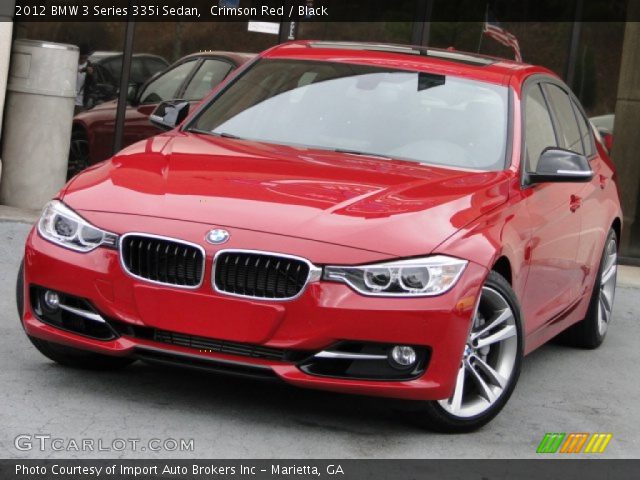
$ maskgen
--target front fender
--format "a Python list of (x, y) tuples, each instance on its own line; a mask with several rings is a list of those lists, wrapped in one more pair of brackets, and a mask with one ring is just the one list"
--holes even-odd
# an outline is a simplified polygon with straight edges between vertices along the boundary
[(457, 232), (442, 243), (432, 252), (436, 254), (444, 254), (461, 258), (468, 260), (484, 267), (489, 271), (501, 257), (506, 257), (511, 267), (514, 291), (519, 295), (523, 291), (526, 281), (526, 255), (527, 237), (526, 216), (516, 215), (515, 211), (519, 208), (516, 204), (509, 203), (487, 214), (480, 217)]

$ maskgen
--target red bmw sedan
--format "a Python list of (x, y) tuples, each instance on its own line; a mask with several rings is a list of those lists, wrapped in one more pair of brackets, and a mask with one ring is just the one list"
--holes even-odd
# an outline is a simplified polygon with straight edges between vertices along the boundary
[(503, 408), (516, 386), (523, 357), (555, 336), (576, 347), (595, 348), (602, 344), (612, 317), (621, 213), (613, 166), (574, 95), (558, 77), (544, 68), (469, 54), (406, 46), (304, 41), (277, 46), (242, 67), (182, 122), (188, 103), (161, 103), (151, 120), (171, 130), (133, 145), (73, 178), (47, 206), (27, 240), (24, 261), (18, 277), (17, 300), (23, 327), (36, 348), (49, 358), (67, 366), (102, 369), (123, 367), (138, 359), (165, 365), (182, 365), (246, 376), (274, 378), (302, 387), (411, 400), (414, 421), (442, 431), (466, 432), (486, 424)]

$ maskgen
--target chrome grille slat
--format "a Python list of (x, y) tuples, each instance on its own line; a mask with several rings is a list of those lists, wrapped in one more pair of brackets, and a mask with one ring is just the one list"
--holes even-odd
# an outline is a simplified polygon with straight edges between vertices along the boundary
[(201, 246), (180, 240), (141, 233), (129, 233), (122, 236), (120, 243), (120, 260), (125, 271), (135, 277), (155, 283), (185, 288), (198, 288), (202, 283), (204, 274), (205, 252)]

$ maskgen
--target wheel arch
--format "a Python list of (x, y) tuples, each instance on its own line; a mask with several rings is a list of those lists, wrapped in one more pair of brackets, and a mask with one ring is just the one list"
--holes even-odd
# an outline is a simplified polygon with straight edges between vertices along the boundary
[(618, 247), (620, 246), (621, 237), (622, 229), (622, 222), (620, 218), (616, 216), (613, 221), (611, 225), (611, 228), (615, 231), (617, 239)]
[(512, 270), (511, 263), (509, 259), (506, 255), (502, 255), (497, 258), (492, 267), (491, 270), (501, 275), (510, 284), (508, 285), (513, 285), (513, 275)]

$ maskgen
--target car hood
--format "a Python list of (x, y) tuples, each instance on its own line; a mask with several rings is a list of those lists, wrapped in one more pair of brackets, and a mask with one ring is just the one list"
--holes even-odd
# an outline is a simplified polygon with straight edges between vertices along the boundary
[(63, 197), (64, 202), (77, 211), (98, 211), (176, 219), (206, 224), (215, 227), (238, 228), (308, 239), (358, 248), (395, 256), (426, 255), (447, 238), (476, 218), (506, 201), (508, 194), (508, 176), (506, 172), (473, 172), (432, 167), (412, 162), (391, 160), (311, 149), (281, 146), (188, 133), (170, 133), (151, 138), (129, 147), (111, 160), (91, 168), (75, 178), (67, 187)]
[(87, 110), (82, 111), (76, 115), (75, 114), (74, 120), (80, 120), (86, 117), (93, 117), (97, 112), (112, 111), (117, 108), (118, 100), (111, 100), (106, 102), (101, 103)]

